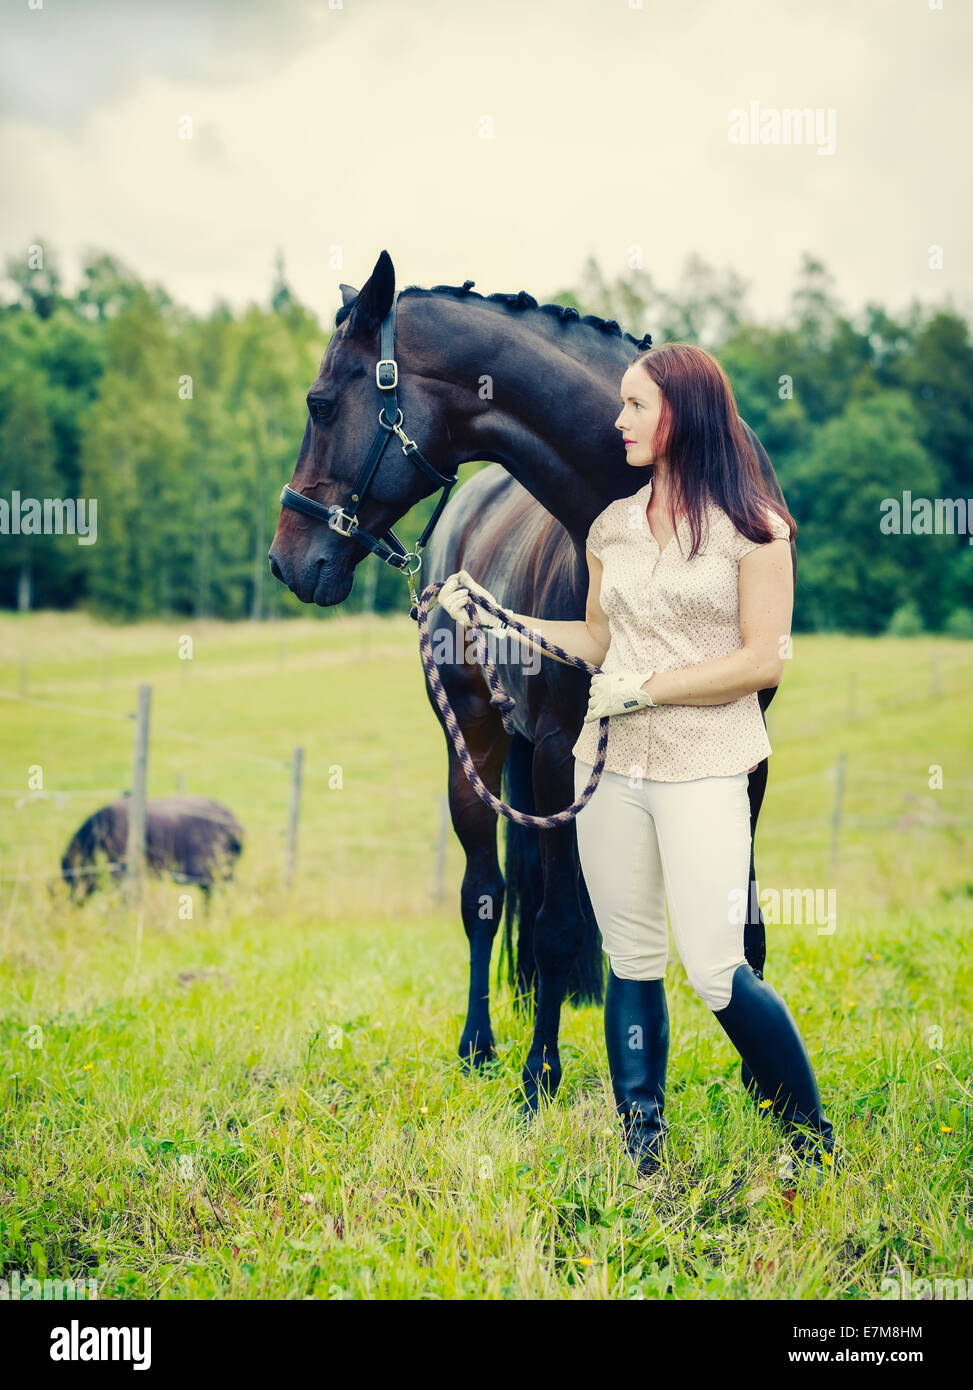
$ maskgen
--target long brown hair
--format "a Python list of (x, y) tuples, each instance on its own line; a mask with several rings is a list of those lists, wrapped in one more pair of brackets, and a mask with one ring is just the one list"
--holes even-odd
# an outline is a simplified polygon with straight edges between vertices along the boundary
[(761, 509), (767, 506), (787, 523), (793, 541), (797, 524), (786, 508), (769, 494), (755, 452), (740, 422), (733, 390), (722, 367), (710, 353), (695, 345), (672, 342), (655, 346), (638, 355), (631, 365), (641, 366), (660, 389), (662, 401), (653, 449), (668, 460), (670, 515), (674, 529), (677, 510), (686, 510), (692, 541), (690, 560), (699, 550), (705, 505), (711, 500), (720, 506), (743, 535), (762, 544), (774, 538)]

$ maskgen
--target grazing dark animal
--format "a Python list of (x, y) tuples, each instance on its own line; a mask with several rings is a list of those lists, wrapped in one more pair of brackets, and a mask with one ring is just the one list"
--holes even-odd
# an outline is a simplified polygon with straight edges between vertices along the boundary
[[(197, 884), (208, 894), (218, 876), (229, 880), (242, 848), (243, 830), (231, 812), (217, 802), (201, 797), (183, 795), (146, 801), (146, 866), (157, 875), (166, 873), (179, 882)], [(96, 856), (106, 855), (112, 878), (116, 881), (123, 875), (127, 849), (129, 799), (123, 798), (94, 812), (75, 833), (61, 860), (62, 874), (78, 900), (88, 897), (97, 885)]]
[[(304, 437), (269, 554), (271, 571), (303, 601), (332, 607), (349, 597), (357, 565), (373, 551), (389, 563), (391, 528), (416, 502), (451, 482), (461, 464), (478, 460), (495, 463), (466, 482), (446, 505), (431, 536), (418, 589), (464, 567), (508, 609), (549, 619), (584, 619), (588, 582), (584, 543), (591, 523), (610, 502), (633, 494), (643, 479), (627, 465), (616, 421), (621, 377), (646, 341), (623, 334), (618, 324), (520, 294), (480, 296), (469, 286), (408, 287), (396, 296), (393, 262), (384, 250), (361, 291), (341, 285), (344, 302), (317, 377), (310, 388)], [(504, 907), (509, 982), (517, 981), (519, 1001), (534, 993), (534, 1032), (523, 1073), (527, 1111), (557, 1090), (561, 1075), (557, 1035), (563, 999), (601, 1003), (605, 969), (599, 933), (578, 861), (574, 823), (543, 831), (507, 823), (505, 874), (498, 863), (496, 814), (475, 795), (447, 733), (449, 803), (453, 826), (467, 857), (460, 904), (471, 957), (468, 1011), (459, 1049), (465, 1064), (479, 1066), (495, 1052), (488, 1002), (491, 949)], [(437, 605), (429, 623), (434, 652), (442, 638), (456, 656), (436, 664), (480, 776), (493, 793), (524, 812), (547, 815), (574, 801), (572, 748), (586, 711), (589, 681), (585, 673), (547, 658), (529, 675), (518, 643), (498, 644), (496, 662), (504, 688), (515, 700), (514, 731), (508, 733), (479, 665), (466, 661), (456, 623)], [(764, 966), (764, 923), (751, 886), (745, 937), (745, 956), (758, 973)], [(365, 488), (355, 482), (362, 464), (375, 458), (378, 412), (399, 428)], [(742, 422), (772, 496), (784, 500), (770, 461), (749, 426)], [(767, 779), (767, 759), (749, 776), (751, 826), (754, 831)], [(367, 538), (347, 534), (350, 523), (335, 512), (331, 529), (325, 506), (352, 512)], [(395, 409), (385, 416), (386, 400), (397, 378)], [(764, 711), (776, 693), (773, 687), (758, 694)], [(397, 340), (389, 339), (395, 305)], [(427, 696), (442, 721), (427, 679)]]

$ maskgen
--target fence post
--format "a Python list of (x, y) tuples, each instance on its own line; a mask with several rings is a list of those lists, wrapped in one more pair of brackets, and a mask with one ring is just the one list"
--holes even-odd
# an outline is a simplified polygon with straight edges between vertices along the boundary
[(435, 900), (438, 904), (443, 901), (444, 893), (445, 864), (448, 818), (449, 820), (449, 802), (448, 795), (440, 794), (440, 815), (436, 870), (435, 893)]
[(294, 750), (288, 815), (284, 878), (285, 888), (290, 888), (293, 880), (296, 863), (297, 840), (302, 772), (303, 748), (298, 747)]
[(137, 902), (141, 897), (145, 858), (147, 766), (151, 696), (152, 686), (140, 684), (138, 688), (131, 796), (129, 800), (126, 857), (126, 878), (129, 897)]
[(830, 856), (832, 873), (836, 870), (838, 858), (844, 785), (845, 754), (840, 752), (835, 769), (835, 787), (834, 800), (831, 821), (831, 845)]

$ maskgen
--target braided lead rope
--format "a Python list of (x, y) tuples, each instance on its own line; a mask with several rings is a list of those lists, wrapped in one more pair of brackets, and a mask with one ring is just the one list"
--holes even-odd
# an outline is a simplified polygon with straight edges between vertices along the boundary
[[(437, 581), (424, 588), (410, 615), (418, 621), (421, 658), (430, 684), (451, 739), (469, 780), (480, 799), (498, 813), (523, 826), (548, 829), (569, 823), (590, 799), (600, 779), (606, 761), (609, 716), (600, 718), (597, 754), (590, 779), (579, 799), (563, 810), (546, 816), (529, 815), (505, 804), (488, 789), (479, 776), (462, 732), (451, 708), (434, 659), (428, 629), (429, 610), (445, 581)], [(489, 655), (487, 638), (475, 619), (476, 604), (507, 622), (508, 626), (528, 636), (533, 643), (568, 663), (593, 675), (601, 669), (574, 656), (513, 620), (511, 613), (478, 596), (475, 604), (471, 597), (466, 607), (476, 633), (479, 660), (484, 669), (491, 692), (491, 704), (499, 708), (506, 731), (513, 734), (512, 712), (515, 702), (502, 688), (497, 670)]]

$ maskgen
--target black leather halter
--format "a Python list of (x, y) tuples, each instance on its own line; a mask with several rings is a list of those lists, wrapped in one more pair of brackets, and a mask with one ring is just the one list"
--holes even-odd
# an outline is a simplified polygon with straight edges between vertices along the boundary
[[(326, 521), (330, 528), (362, 545), (388, 564), (405, 572), (412, 588), (412, 577), (421, 569), (421, 554), (448, 499), (451, 488), (457, 481), (457, 476), (440, 473), (423, 455), (403, 430), (403, 414), (397, 402), (398, 369), (395, 357), (395, 329), (396, 307), (399, 291), (395, 291), (389, 312), (381, 323), (380, 336), (381, 359), (376, 365), (376, 383), (382, 394), (383, 403), (378, 418), (380, 427), (355, 481), (347, 509), (335, 504), (327, 506), (285, 485), (280, 494), (281, 504), (314, 519)], [(406, 551), (390, 526), (381, 539), (359, 527), (356, 515), (380, 463), (393, 432), (398, 436), (404, 453), (443, 491), (435, 510), (413, 551)]]

